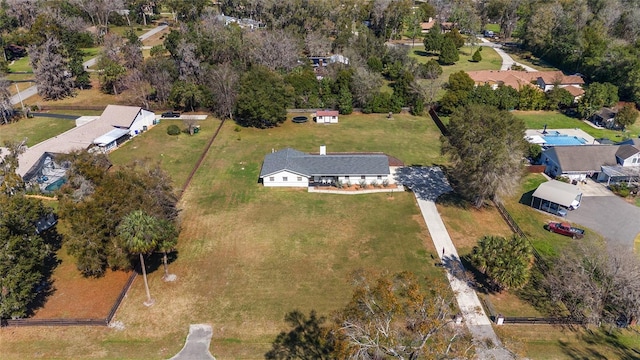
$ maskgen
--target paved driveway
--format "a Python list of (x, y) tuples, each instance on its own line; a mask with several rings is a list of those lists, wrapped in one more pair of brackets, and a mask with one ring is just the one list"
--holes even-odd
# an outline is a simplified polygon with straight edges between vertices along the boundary
[(640, 231), (640, 208), (632, 205), (628, 203), (616, 196), (588, 196), (584, 195), (579, 209), (569, 212), (566, 218), (571, 221), (596, 231), (605, 237), (608, 244), (615, 245), (620, 245), (631, 248), (634, 244), (634, 240), (636, 236)]

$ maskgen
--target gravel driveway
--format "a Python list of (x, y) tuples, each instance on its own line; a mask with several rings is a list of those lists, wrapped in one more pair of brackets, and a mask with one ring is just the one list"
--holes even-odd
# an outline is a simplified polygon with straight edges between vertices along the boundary
[(630, 204), (616, 196), (584, 196), (579, 209), (569, 212), (566, 218), (571, 221), (596, 231), (605, 237), (608, 244), (615, 245), (620, 245), (631, 248), (633, 247), (635, 238), (640, 231), (640, 208)]

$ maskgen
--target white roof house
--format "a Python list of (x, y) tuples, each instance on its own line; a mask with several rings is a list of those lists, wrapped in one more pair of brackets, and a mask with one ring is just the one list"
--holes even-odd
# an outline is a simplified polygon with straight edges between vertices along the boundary
[(140, 107), (113, 105), (108, 105), (98, 119), (78, 122), (76, 127), (28, 148), (19, 158), (19, 166), (16, 172), (27, 181), (36, 176), (42, 177), (42, 171), (39, 167), (44, 163), (43, 159), (54, 154), (63, 154), (78, 150), (82, 150), (96, 147), (103, 151), (108, 151), (114, 148), (126, 138), (137, 135), (151, 126), (155, 118), (155, 114)]

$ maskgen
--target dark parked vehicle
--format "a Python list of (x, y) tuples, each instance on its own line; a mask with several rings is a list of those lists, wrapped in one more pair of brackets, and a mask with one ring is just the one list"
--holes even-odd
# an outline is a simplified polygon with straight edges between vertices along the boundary
[(168, 111), (170, 112), (166, 112), (162, 113), (161, 117), (164, 118), (176, 118), (180, 117), (181, 114), (178, 112)]
[(579, 228), (573, 227), (568, 223), (550, 222), (548, 225), (548, 230), (559, 234), (572, 237), (574, 239), (583, 239), (585, 230)]

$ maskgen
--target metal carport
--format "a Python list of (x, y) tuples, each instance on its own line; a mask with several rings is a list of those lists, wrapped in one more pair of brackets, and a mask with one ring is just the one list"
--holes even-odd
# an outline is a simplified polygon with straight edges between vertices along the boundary
[[(531, 206), (535, 208), (540, 209), (542, 206), (543, 201), (547, 201), (553, 204), (556, 204), (568, 208), (576, 201), (581, 202), (582, 197), (582, 193), (577, 186), (555, 180), (551, 180), (541, 184), (539, 186), (532, 195)], [(537, 203), (535, 199), (539, 199)]]

